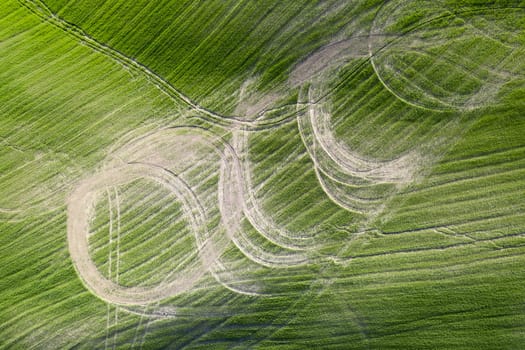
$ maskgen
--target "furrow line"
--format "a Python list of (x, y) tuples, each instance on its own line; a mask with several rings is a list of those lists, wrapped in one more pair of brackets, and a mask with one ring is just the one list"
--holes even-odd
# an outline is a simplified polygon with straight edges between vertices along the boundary
[[(174, 87), (166, 80), (141, 63), (127, 56), (121, 52), (106, 45), (98, 41), (86, 33), (79, 27), (67, 21), (52, 13), (42, 1), (38, 0), (18, 0), (21, 4), (43, 20), (51, 24), (79, 40), (80, 42), (98, 52), (107, 56), (116, 61), (123, 66), (138, 72), (145, 76), (158, 88), (168, 96), (178, 102), (182, 102), (190, 107), (197, 112), (220, 123), (226, 122), (236, 127), (242, 127), (255, 128), (259, 127), (260, 122), (233, 116), (229, 116), (221, 115), (199, 105)], [(265, 122), (271, 125), (277, 123), (282, 122), (281, 120), (275, 121), (270, 120)]]

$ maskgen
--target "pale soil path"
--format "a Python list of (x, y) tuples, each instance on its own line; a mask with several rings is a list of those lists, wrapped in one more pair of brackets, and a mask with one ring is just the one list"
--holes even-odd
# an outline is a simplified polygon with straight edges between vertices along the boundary
[(320, 145), (315, 149), (317, 157), (326, 156), (343, 172), (353, 177), (361, 178), (376, 183), (403, 183), (411, 181), (414, 170), (414, 156), (409, 154), (389, 161), (377, 161), (363, 156), (351, 151), (337, 140), (330, 125), (331, 119), (330, 113), (323, 108), (323, 104), (313, 102), (313, 88), (310, 87), (308, 93), (309, 106), (308, 111), (308, 118), (304, 118), (309, 124), (309, 129), (312, 131), (315, 141), (314, 145)]
[(250, 223), (256, 230), (268, 240), (276, 245), (292, 250), (310, 250), (314, 247), (313, 232), (303, 233), (292, 233), (274, 223), (264, 212), (259, 203), (252, 181), (251, 165), (249, 158), (248, 133), (242, 129), (233, 133), (233, 137), (232, 146), (238, 156), (238, 161), (243, 181), (243, 206), (244, 212)]
[[(190, 208), (184, 208), (191, 214), (187, 216), (195, 230), (201, 230), (201, 218), (194, 216), (191, 208), (197, 208), (196, 200), (180, 180), (166, 173), (162, 170), (139, 164), (131, 164), (124, 167), (111, 170), (82, 181), (69, 197), (68, 206), (68, 240), (71, 257), (78, 272), (87, 287), (104, 300), (118, 304), (144, 304), (189, 290), (197, 280), (205, 274), (206, 269), (201, 267), (188, 276), (183, 276), (165, 286), (158, 286), (151, 288), (133, 287), (125, 288), (104, 277), (100, 272), (89, 255), (88, 246), (89, 219), (93, 213), (92, 206), (96, 199), (98, 193), (102, 188), (126, 183), (138, 178), (146, 177), (158, 182), (172, 190), (179, 198), (183, 197), (183, 206), (188, 207), (188, 203), (192, 203)], [(214, 259), (213, 253), (201, 246), (200, 254), (204, 266), (209, 265)]]
[[(79, 183), (68, 199), (68, 237), (70, 253), (76, 268), (87, 287), (104, 300), (118, 304), (143, 305), (190, 290), (200, 278), (209, 272), (225, 287), (236, 292), (251, 295), (259, 295), (255, 292), (238, 290), (220, 279), (219, 275), (225, 272), (225, 267), (220, 262), (221, 248), (212, 243), (206, 230), (206, 210), (191, 187), (175, 174), (168, 171), (162, 164), (162, 154), (159, 162), (145, 163), (129, 163), (109, 169)], [(118, 284), (119, 263), (120, 211), (116, 192), (116, 283), (106, 278), (98, 271), (88, 252), (89, 220), (93, 214), (93, 204), (102, 188), (116, 186), (145, 177), (164, 185), (182, 201), (184, 213), (196, 238), (201, 265), (169, 282), (151, 288), (133, 287), (124, 288)], [(205, 117), (231, 127), (233, 134), (232, 146), (226, 143), (218, 137), (198, 136), (196, 142), (212, 143), (220, 157), (220, 174), (218, 187), (219, 209), (228, 238), (246, 257), (260, 265), (273, 268), (295, 266), (310, 263), (308, 251), (314, 248), (308, 235), (300, 236), (281, 228), (265, 215), (257, 200), (251, 181), (251, 169), (248, 160), (248, 146), (245, 130), (279, 125), (289, 120), (281, 115), (274, 120), (264, 118), (265, 110), (253, 118), (243, 118), (221, 115), (200, 106), (176, 89), (168, 82), (143, 65), (94, 39), (77, 27), (52, 14), (42, 1), (19, 0), (23, 5), (42, 18), (97, 51), (111, 58), (127, 68), (144, 75), (156, 86), (171, 98), (188, 106)], [(331, 199), (344, 208), (353, 211), (360, 211), (351, 203), (367, 201), (347, 196), (339, 190), (330, 187), (320, 176), (320, 171), (345, 184), (353, 184), (357, 179), (363, 183), (375, 184), (379, 183), (402, 184), (412, 181), (417, 158), (411, 154), (387, 161), (379, 161), (359, 155), (337, 140), (330, 124), (332, 116), (322, 103), (313, 97), (315, 86), (308, 91), (307, 102), (284, 108), (306, 107), (306, 111), (297, 116), (303, 141), (314, 163), (317, 176), (322, 187)], [(291, 75), (292, 86), (302, 84), (337, 61), (352, 58), (372, 57), (372, 35), (340, 41), (324, 48), (301, 63)], [(258, 246), (243, 230), (241, 221), (245, 218), (266, 240), (279, 247), (289, 251), (285, 254), (278, 254)], [(113, 214), (110, 213), (110, 230), (113, 230)], [(372, 67), (381, 79), (371, 58)], [(116, 309), (115, 322), (119, 319)], [(110, 254), (110, 270), (112, 265)]]
[[(235, 148), (221, 137), (199, 127), (173, 127), (155, 131), (130, 143), (136, 145), (124, 146), (130, 151), (120, 152), (119, 159), (127, 159), (132, 154), (136, 154), (135, 150), (145, 154), (150, 154), (151, 165), (158, 164), (163, 167), (168, 167), (175, 162), (180, 165), (182, 163), (197, 163), (201, 161), (194, 151), (205, 144), (208, 153), (212, 152), (218, 156), (220, 165), (220, 173), (218, 185), (218, 203), (208, 203), (209, 206), (218, 204), (222, 217), (222, 223), (231, 239), (249, 257), (266, 264), (276, 263), (282, 259), (289, 260), (289, 255), (285, 258), (281, 255), (272, 256), (250, 243), (250, 240), (241, 229), (241, 222), (245, 217), (258, 230), (276, 230), (281, 233), (282, 229), (267, 223), (267, 218), (253, 215), (251, 208), (255, 207), (254, 200), (247, 194), (251, 189), (251, 185), (243, 172), (242, 164), (244, 160), (240, 159)], [(271, 242), (277, 246), (291, 250), (304, 250), (304, 248), (297, 248), (297, 244), (287, 244), (285, 235), (273, 234), (264, 231), (259, 233), (264, 236)], [(167, 150), (171, 148), (179, 149), (176, 159), (168, 159), (160, 154), (158, 147), (162, 147)], [(306, 246), (304, 238), (298, 237), (297, 240)], [(176, 146), (177, 138), (181, 142), (180, 146)], [(193, 151), (189, 148), (194, 144)], [(261, 221), (264, 225), (258, 226)], [(279, 235), (284, 237), (279, 240)], [(266, 257), (261, 260), (262, 255)]]
[(326, 45), (309, 56), (304, 60), (295, 66), (289, 77), (289, 83), (293, 86), (298, 86), (311, 81), (314, 77), (338, 64), (341, 64), (351, 58), (365, 58), (369, 56), (368, 43), (370, 35), (357, 35), (344, 40), (331, 43)]
[[(107, 170), (81, 182), (68, 198), (68, 239), (71, 256), (76, 268), (87, 287), (104, 300), (118, 304), (147, 304), (189, 290), (208, 271), (221, 268), (217, 263), (220, 253), (206, 238), (207, 234), (202, 231), (205, 226), (205, 212), (192, 190), (180, 178), (153, 164), (144, 164), (134, 163)], [(93, 214), (92, 206), (96, 199), (99, 191), (104, 187), (120, 185), (142, 177), (146, 177), (167, 187), (183, 202), (184, 213), (191, 225), (196, 238), (202, 265), (171, 282), (150, 288), (134, 287), (125, 288), (114, 282), (104, 277), (97, 269), (88, 252), (89, 219)], [(266, 218), (257, 204), (251, 189), (249, 165), (243, 166), (234, 149), (221, 145), (221, 179), (219, 187), (219, 205), (228, 237), (248, 258), (262, 265), (270, 267), (287, 267), (307, 263), (307, 256), (300, 251), (307, 247), (297, 244), (302, 238), (297, 239), (293, 234), (279, 228)], [(91, 48), (113, 59), (122, 65), (146, 76), (156, 86), (174, 100), (181, 101), (206, 117), (222, 122), (226, 121), (236, 128), (251, 128), (272, 125), (272, 121), (262, 119), (262, 113), (254, 120), (223, 116), (201, 107), (177, 90), (166, 81), (143, 65), (115, 50), (95, 40), (80, 29), (51, 13), (44, 3), (38, 0), (21, 2), (21, 3), (43, 19), (54, 25)], [(274, 244), (293, 251), (285, 255), (278, 255), (258, 247), (244, 233), (241, 227), (241, 220), (245, 216), (259, 233)], [(352, 47), (348, 42), (342, 42), (320, 54), (333, 58), (332, 49), (337, 54)], [(244, 153), (245, 141), (243, 134), (237, 145)], [(330, 141), (328, 134), (317, 130), (318, 137)], [(349, 162), (339, 153), (331, 154), (335, 161), (343, 159)], [(120, 235), (119, 222), (119, 213), (117, 213), (117, 235)], [(359, 57), (364, 53), (360, 44), (361, 49), (356, 49)], [(332, 146), (329, 142), (325, 142), (325, 151)], [(300, 68), (308, 70), (309, 61)], [(117, 261), (120, 254), (117, 248)], [(353, 167), (351, 163), (345, 167)], [(116, 322), (119, 316), (115, 315)], [(110, 226), (112, 231), (113, 221)]]
[[(113, 210), (111, 198), (111, 194), (108, 188), (106, 186), (105, 190), (105, 194), (108, 202), (109, 228), (108, 236), (109, 240), (108, 245), (108, 278), (112, 280), (112, 249), (113, 243), (112, 245), (113, 235)], [(107, 307), (107, 315), (106, 330), (105, 349), (107, 349), (109, 341), (111, 324), (111, 310), (112, 306), (108, 302)]]
[[(92, 292), (108, 302), (124, 305), (145, 305), (190, 290), (209, 271), (223, 287), (238, 293), (252, 295), (261, 295), (255, 288), (241, 289), (232, 286), (235, 282), (235, 276), (230, 276), (219, 258), (228, 240), (233, 242), (246, 257), (261, 265), (274, 268), (294, 266), (306, 263), (307, 259), (303, 253), (291, 251), (283, 254), (276, 254), (257, 245), (245, 234), (241, 226), (242, 219), (247, 215), (243, 192), (244, 188), (241, 164), (235, 150), (219, 137), (209, 133), (203, 136), (207, 132), (199, 128), (173, 128), (176, 134), (156, 135), (141, 140), (148, 143), (154, 139), (164, 146), (164, 142), (175, 139), (177, 130), (187, 135), (189, 131), (197, 135), (188, 136), (195, 141), (211, 146), (220, 157), (221, 174), (218, 186), (219, 209), (222, 215), (222, 222), (227, 234), (227, 240), (220, 244), (206, 232), (206, 209), (202, 205), (190, 186), (177, 175), (161, 165), (155, 163), (131, 162), (113, 166), (80, 182), (68, 199), (68, 237), (70, 253), (75, 266), (84, 283)], [(100, 273), (89, 255), (87, 239), (90, 219), (93, 214), (93, 206), (101, 190), (131, 182), (139, 178), (148, 178), (166, 187), (181, 201), (184, 214), (190, 224), (196, 240), (201, 264), (176, 276), (174, 281), (163, 283), (152, 288), (136, 287), (124, 287), (105, 277)], [(120, 203), (112, 203), (119, 200), (117, 192), (111, 204), (110, 229), (117, 232), (116, 242), (118, 250), (120, 232)], [(150, 158), (160, 162), (166, 161), (160, 156)], [(192, 161), (192, 156), (188, 155), (187, 161)], [(110, 238), (113, 244), (113, 231)]]
[[(241, 228), (241, 222), (245, 216), (251, 223), (265, 222), (266, 218), (255, 218), (252, 214), (250, 208), (254, 206), (253, 201), (247, 194), (250, 190), (250, 186), (244, 173), (242, 165), (243, 161), (239, 157), (235, 148), (219, 136), (199, 127), (173, 127), (154, 132), (139, 140), (142, 150), (150, 145), (159, 144), (166, 148), (174, 147), (174, 140), (184, 137), (184, 144), (186, 145), (194, 143), (196, 149), (198, 144), (206, 145), (208, 152), (213, 152), (219, 157), (220, 169), (218, 187), (218, 204), (222, 217), (222, 223), (231, 239), (248, 257), (266, 264), (272, 263), (276, 264), (281, 259), (289, 260), (291, 258), (277, 255), (273, 257), (252, 244)], [(300, 250), (295, 246), (286, 247), (286, 242), (280, 241), (273, 236), (263, 231), (259, 232), (275, 245), (292, 250)], [(199, 162), (199, 158), (191, 155), (191, 150), (184, 155), (179, 152), (181, 158), (176, 163), (187, 162)], [(161, 155), (151, 156), (157, 164), (167, 164), (176, 161), (164, 159)], [(275, 226), (271, 226), (273, 230), (280, 229)], [(131, 152), (138, 148), (130, 147)], [(151, 149), (152, 154), (159, 151)], [(184, 154), (185, 149), (180, 148)], [(246, 204), (249, 200), (252, 204)], [(261, 260), (262, 255), (266, 257)], [(215, 206), (217, 203), (210, 203)], [(255, 228), (259, 225), (254, 224)]]
[[(485, 24), (488, 28), (481, 29), (472, 24), (464, 15), (471, 15), (482, 16), (485, 11), (524, 11), (525, 7), (521, 6), (490, 6), (486, 8), (474, 9), (469, 9), (462, 11), (455, 10), (440, 2), (432, 2), (432, 6), (437, 5), (436, 9), (443, 10), (443, 14), (422, 21), (408, 30), (395, 36), (390, 41), (384, 40), (390, 37), (380, 35), (390, 23), (390, 18), (397, 18), (399, 8), (410, 7), (410, 1), (402, 1), (395, 3), (384, 2), (374, 18), (370, 31), (368, 47), (370, 62), (375, 74), (383, 86), (394, 96), (401, 101), (415, 108), (440, 111), (453, 110), (462, 110), (467, 111), (482, 107), (494, 102), (497, 94), (502, 86), (518, 76), (522, 78), (523, 74), (505, 72), (502, 68), (504, 60), (514, 55), (510, 54), (495, 66), (482, 65), (483, 70), (490, 72), (490, 78), (483, 78), (483, 85), (479, 90), (475, 91), (466, 99), (461, 95), (459, 99), (449, 98), (438, 98), (429, 92), (411, 84), (411, 88), (423, 94), (423, 98), (433, 102), (432, 107), (419, 101), (405, 97), (385, 80), (383, 70), (392, 68), (385, 65), (381, 66), (380, 61), (381, 55), (388, 54), (389, 50), (396, 49), (403, 52), (411, 51), (429, 54), (425, 49), (441, 45), (460, 38), (455, 37), (445, 40), (438, 38), (425, 39), (424, 28), (433, 22), (452, 17), (456, 17), (465, 22), (465, 29), (460, 36), (462, 40), (473, 38), (483, 38), (488, 41), (496, 42), (513, 53), (521, 47), (517, 44), (510, 44), (499, 38), (501, 28), (489, 20)], [(467, 62), (459, 56), (447, 62), (468, 74), (472, 74), (471, 68), (467, 65), (478, 64), (478, 62)], [(447, 60), (446, 51), (442, 56), (433, 58), (437, 60)], [(496, 32), (491, 34), (490, 29)]]
[[(411, 181), (418, 165), (416, 154), (411, 153), (389, 161), (379, 161), (365, 157), (349, 150), (346, 145), (341, 144), (334, 135), (330, 123), (330, 114), (323, 109), (323, 104), (313, 102), (311, 86), (308, 91), (309, 107), (306, 112), (298, 107), (297, 117), (298, 127), (301, 138), (314, 165), (315, 172), (320, 185), (329, 198), (343, 209), (365, 215), (373, 215), (381, 206), (381, 202), (376, 199), (370, 199), (360, 198), (348, 190), (353, 186), (360, 187), (367, 187), (382, 184), (402, 185)], [(327, 180), (331, 180), (332, 184), (328, 184)]]

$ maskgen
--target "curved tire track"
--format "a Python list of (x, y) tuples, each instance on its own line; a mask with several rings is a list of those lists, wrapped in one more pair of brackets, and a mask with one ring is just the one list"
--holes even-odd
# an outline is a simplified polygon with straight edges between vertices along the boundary
[(189, 106), (195, 111), (203, 115), (204, 118), (224, 127), (237, 128), (257, 129), (270, 127), (282, 124), (293, 120), (293, 115), (283, 117), (279, 115), (265, 119), (262, 117), (273, 110), (266, 110), (261, 112), (252, 118), (243, 118), (236, 116), (228, 116), (219, 114), (211, 110), (201, 106), (174, 87), (165, 79), (160, 76), (143, 64), (115, 49), (110, 47), (94, 38), (88, 34), (81, 28), (59, 17), (50, 10), (45, 3), (39, 0), (18, 0), (20, 4), (43, 20), (53, 25), (67, 34), (77, 39), (86, 46), (114, 60), (123, 66), (131, 70), (144, 75), (155, 86), (169, 97), (177, 102), (181, 102)]
[[(68, 242), (71, 257), (79, 275), (88, 288), (102, 299), (112, 303), (120, 304), (141, 305), (189, 290), (207, 271), (201, 267), (187, 276), (183, 276), (164, 286), (160, 285), (152, 288), (133, 287), (125, 288), (104, 277), (93, 262), (89, 254), (88, 243), (89, 221), (93, 210), (92, 205), (95, 201), (99, 191), (108, 186), (114, 186), (128, 182), (138, 178), (147, 177), (167, 187), (176, 194), (178, 198), (183, 198), (183, 207), (189, 218), (194, 230), (202, 230), (202, 218), (192, 212), (192, 208), (198, 207), (197, 200), (176, 177), (169, 176), (164, 171), (140, 164), (130, 164), (120, 168), (112, 169), (82, 181), (71, 194), (68, 201)], [(208, 266), (215, 257), (210, 253), (210, 249), (200, 246), (199, 255), (204, 266)]]
[[(252, 296), (263, 295), (256, 290), (240, 289), (235, 285), (235, 276), (229, 276), (226, 268), (219, 260), (225, 246), (218, 247), (206, 231), (206, 212), (191, 187), (176, 174), (161, 165), (136, 161), (132, 161), (104, 171), (80, 182), (68, 198), (68, 239), (70, 254), (77, 272), (87, 287), (102, 299), (115, 304), (134, 305), (145, 305), (190, 290), (208, 271), (224, 287), (234, 292)], [(123, 287), (103, 276), (99, 271), (89, 255), (88, 242), (89, 220), (93, 213), (93, 204), (100, 192), (108, 187), (114, 187), (139, 178), (148, 178), (166, 187), (181, 200), (184, 216), (188, 219), (197, 242), (198, 252), (201, 262), (200, 266), (192, 266), (179, 275), (171, 282), (164, 282), (151, 288), (139, 287)], [(212, 147), (221, 159), (221, 175), (219, 181), (219, 209), (222, 215), (222, 221), (228, 237), (246, 257), (260, 265), (272, 268), (296, 266), (308, 262), (305, 253), (294, 251), (277, 254), (255, 244), (244, 232), (241, 226), (241, 222), (244, 216), (248, 216), (244, 201), (242, 168), (236, 152), (225, 140), (201, 128), (192, 127), (165, 128), (164, 130), (179, 130), (183, 133), (190, 131), (195, 134), (198, 141)], [(142, 141), (159, 136), (154, 133), (141, 139)]]

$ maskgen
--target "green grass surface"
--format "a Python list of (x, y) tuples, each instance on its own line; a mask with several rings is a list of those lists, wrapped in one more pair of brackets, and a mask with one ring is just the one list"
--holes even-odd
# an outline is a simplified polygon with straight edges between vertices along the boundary
[[(4, 0), (0, 5), (0, 306), (0, 349), (112, 348), (127, 349), (245, 349), (355, 348), (359, 349), (518, 349), (525, 343), (525, 103), (525, 3), (518, 1), (332, 1), (134, 1)], [(189, 290), (141, 305), (124, 305), (107, 301), (92, 292), (70, 254), (68, 238), (70, 194), (81, 183), (138, 161), (158, 172), (102, 189), (90, 209), (88, 246), (91, 259), (103, 277), (126, 287), (153, 288), (176, 280), (192, 267), (220, 261), (203, 273)], [(416, 155), (404, 166), (414, 170), (408, 182), (376, 181), (353, 171), (362, 164), (385, 164), (406, 154)], [(304, 127), (313, 105), (328, 114), (334, 144), (349, 155), (345, 164), (316, 138), (322, 125)], [(328, 55), (331, 46), (337, 51), (324, 67), (310, 67), (302, 84), (288, 79), (319, 52)], [(353, 53), (350, 38), (368, 40), (364, 52)], [(344, 200), (361, 205), (355, 210), (344, 209)], [(350, 42), (345, 50), (327, 44)], [(306, 262), (287, 263), (296, 257), (305, 257)], [(228, 201), (240, 197), (240, 208)], [(256, 114), (271, 109), (257, 121)]]

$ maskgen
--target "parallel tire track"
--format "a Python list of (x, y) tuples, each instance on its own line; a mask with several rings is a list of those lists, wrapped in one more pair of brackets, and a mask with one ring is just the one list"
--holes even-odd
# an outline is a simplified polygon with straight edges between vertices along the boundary
[(141, 63), (127, 56), (121, 52), (100, 42), (88, 34), (79, 27), (63, 19), (56, 15), (40, 0), (18, 0), (20, 4), (39, 17), (43, 20), (51, 24), (64, 32), (80, 41), (84, 45), (114, 60), (123, 66), (135, 72), (144, 75), (153, 84), (169, 97), (177, 102), (182, 103), (191, 107), (195, 111), (202, 114), (205, 119), (209, 119), (221, 125), (246, 128), (251, 129), (257, 129), (261, 127), (268, 127), (276, 124), (278, 125), (294, 119), (290, 115), (284, 118), (278, 115), (273, 121), (273, 118), (258, 120), (272, 110), (263, 111), (257, 115), (255, 119), (247, 119), (234, 116), (227, 116), (219, 114), (199, 105), (174, 87), (166, 80)]

